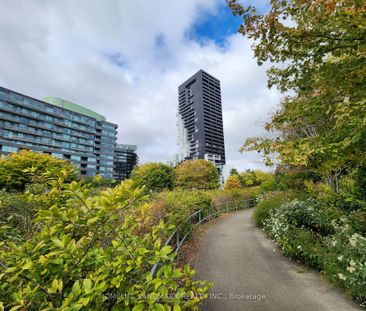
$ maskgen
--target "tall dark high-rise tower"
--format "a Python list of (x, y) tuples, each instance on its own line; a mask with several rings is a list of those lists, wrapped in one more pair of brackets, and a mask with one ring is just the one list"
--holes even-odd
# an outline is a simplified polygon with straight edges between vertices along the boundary
[(214, 163), (221, 173), (222, 169), (225, 164), (225, 151), (223, 129), (221, 98), (220, 81), (216, 78), (204, 71), (200, 70), (190, 78), (180, 85), (178, 89), (179, 94), (178, 117), (177, 128), (178, 126), (178, 144), (179, 148), (178, 157), (178, 162), (188, 159), (205, 159)]

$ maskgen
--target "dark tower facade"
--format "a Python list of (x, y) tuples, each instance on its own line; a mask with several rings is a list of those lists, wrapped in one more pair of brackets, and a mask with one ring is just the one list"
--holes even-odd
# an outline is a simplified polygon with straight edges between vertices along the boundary
[(122, 144), (117, 144), (115, 149), (114, 158), (114, 178), (119, 181), (131, 178), (131, 173), (134, 167), (134, 166), (138, 164), (138, 157), (136, 151), (138, 146), (134, 145)]
[(226, 162), (223, 128), (220, 81), (216, 78), (204, 71), (200, 70), (178, 87), (178, 119), (177, 123), (178, 131), (178, 144), (179, 148), (178, 157), (178, 162), (188, 159), (205, 159), (214, 163), (221, 173), (222, 169)]

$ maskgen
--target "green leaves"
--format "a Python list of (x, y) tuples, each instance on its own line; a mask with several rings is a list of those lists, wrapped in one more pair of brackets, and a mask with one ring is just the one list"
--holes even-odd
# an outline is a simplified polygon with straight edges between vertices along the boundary
[(83, 282), (83, 286), (82, 290), (86, 293), (84, 294), (88, 294), (92, 292), (92, 281), (89, 279), (84, 279)]
[(170, 246), (165, 246), (161, 248), (160, 253), (160, 257), (163, 259), (167, 259), (170, 257), (168, 256), (172, 251), (172, 247)]
[(48, 289), (48, 293), (53, 294), (58, 293), (56, 292), (61, 292), (63, 288), (63, 281), (61, 280), (54, 279), (52, 283), (51, 288)]
[(366, 146), (364, 142), (366, 135), (366, 112), (365, 108), (366, 96), (365, 84), (366, 78), (366, 21), (364, 13), (366, 9), (365, 2), (344, 1), (340, 4), (336, 1), (272, 1), (268, 14), (259, 14), (251, 7), (244, 7), (235, 0), (226, 0), (235, 15), (243, 17), (243, 23), (239, 31), (244, 35), (254, 39), (254, 54), (259, 64), (270, 61), (273, 65), (268, 72), (268, 86), (276, 86), (284, 95), (282, 103), (265, 127), (270, 132), (267, 136), (248, 138), (241, 150), (262, 152), (266, 165), (281, 164), (286, 166), (305, 168), (318, 172), (326, 179), (328, 175), (334, 175), (347, 166), (357, 165), (366, 160)]
[(64, 248), (64, 243), (60, 240), (56, 238), (51, 238), (51, 240), (54, 244), (56, 246), (60, 248)]
[(0, 189), (24, 191), (27, 185), (35, 183), (40, 183), (49, 184), (51, 180), (63, 172), (66, 179), (72, 180), (77, 178), (76, 170), (74, 166), (67, 161), (54, 158), (49, 155), (24, 150), (18, 153), (13, 153), (0, 159)]
[(147, 163), (142, 165), (136, 166), (132, 172), (132, 176), (131, 178), (135, 186), (141, 187), (144, 186), (146, 191), (156, 191), (158, 192), (167, 189), (172, 190), (174, 185), (174, 177), (175, 173), (173, 168), (165, 164), (161, 163)]
[(334, 206), (327, 206), (325, 201), (317, 202), (313, 200), (301, 201), (296, 200), (276, 208), (271, 213), (267, 214), (264, 224), (264, 229), (270, 237), (276, 240), (277, 244), (288, 256), (292, 257), (320, 270), (327, 280), (343, 288), (349, 296), (353, 297), (360, 304), (365, 304), (366, 300), (364, 283), (366, 279), (365, 269), (362, 271), (366, 254), (366, 239), (364, 232), (358, 224), (358, 221), (349, 214), (343, 212), (338, 208)]
[(201, 159), (196, 160), (188, 160), (183, 162), (176, 167), (176, 186), (180, 188), (189, 190), (196, 189), (217, 189), (219, 186), (219, 174), (214, 164), (208, 161)]
[(28, 269), (32, 268), (33, 264), (32, 261), (28, 261), (20, 268), (23, 270), (30, 270)]
[[(165, 246), (165, 240), (174, 229), (174, 225), (168, 225), (161, 219), (157, 225), (146, 223), (145, 214), (151, 213), (151, 207), (144, 202), (141, 189), (131, 188), (130, 183), (123, 183), (115, 188), (104, 191), (95, 196), (91, 196), (88, 186), (83, 186), (79, 183), (64, 184), (62, 175), (50, 191), (38, 195), (47, 202), (48, 208), (39, 212), (30, 236), (16, 244), (7, 240), (0, 244), (0, 262), (11, 266), (0, 272), (0, 300), (4, 302), (4, 308), (46, 310), (56, 309), (71, 310), (89, 309), (98, 310), (107, 310), (110, 305), (115, 309), (144, 310), (183, 310), (194, 309), (202, 299), (188, 300), (177, 294), (189, 292), (199, 293), (202, 287), (191, 281), (191, 275), (184, 274), (178, 269), (173, 268), (174, 253), (171, 246)], [(158, 260), (163, 266), (153, 278), (150, 271)], [(195, 206), (200, 201), (194, 200), (189, 203)]]

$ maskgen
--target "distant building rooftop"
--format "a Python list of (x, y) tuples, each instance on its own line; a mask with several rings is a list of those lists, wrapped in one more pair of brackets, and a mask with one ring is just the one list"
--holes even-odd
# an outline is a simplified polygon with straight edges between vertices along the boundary
[(116, 149), (123, 150), (127, 150), (136, 151), (137, 149), (137, 145), (125, 144), (117, 144), (116, 147)]
[(98, 121), (106, 121), (105, 117), (91, 110), (79, 105), (63, 99), (54, 97), (46, 97), (42, 100), (50, 104), (78, 113), (94, 118)]

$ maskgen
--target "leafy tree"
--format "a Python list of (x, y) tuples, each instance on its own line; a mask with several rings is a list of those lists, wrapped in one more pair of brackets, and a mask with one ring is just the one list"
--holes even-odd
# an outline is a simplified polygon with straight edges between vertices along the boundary
[[(52, 190), (39, 195), (53, 203), (51, 208), (39, 211), (35, 224), (37, 228), (29, 239), (19, 244), (6, 241), (0, 242), (0, 309), (13, 310), (149, 310), (197, 310), (197, 306), (206, 296), (209, 287), (200, 281), (192, 281), (193, 272), (186, 266), (183, 271), (173, 266), (174, 253), (171, 246), (165, 246), (164, 242), (174, 229), (173, 225), (168, 225), (161, 221), (145, 232), (141, 232), (142, 220), (132, 216), (128, 211), (145, 209), (147, 215), (150, 207), (145, 201), (146, 197), (141, 189), (130, 187), (129, 181), (114, 188), (103, 191), (98, 196), (90, 196), (90, 187), (76, 182), (69, 184), (64, 183), (65, 176), (61, 176), (52, 182)], [(152, 273), (152, 267), (159, 262), (156, 274)]]
[(269, 181), (274, 181), (275, 176), (274, 175), (273, 173), (269, 172), (265, 172), (258, 170), (254, 170), (254, 173), (256, 178), (256, 182), (259, 186), (260, 185), (264, 182)]
[(279, 109), (265, 127), (271, 134), (267, 137), (248, 138), (241, 150), (255, 150), (263, 153), (267, 164), (278, 162), (287, 166), (311, 169), (319, 173), (335, 191), (338, 191), (339, 177), (351, 163), (365, 160), (366, 154), (366, 129), (364, 122), (366, 115), (366, 91), (364, 87), (366, 80), (366, 7), (364, 1), (350, 1), (321, 0), (313, 1), (287, 0), (273, 0), (268, 14), (258, 14), (254, 6), (244, 7), (235, 0), (227, 0), (234, 14), (243, 17), (243, 23), (239, 29), (242, 34), (254, 40), (254, 53), (259, 65), (269, 61), (274, 64), (268, 72), (268, 85), (278, 87), (286, 96), (283, 100)]
[(227, 179), (225, 185), (225, 190), (240, 189), (242, 186), (239, 176), (240, 175), (233, 174), (235, 175), (230, 175)]
[(230, 176), (237, 175), (239, 175), (239, 171), (238, 173), (237, 169), (233, 168), (230, 170)]
[(23, 191), (28, 184), (37, 183), (43, 183), (56, 178), (61, 171), (68, 171), (68, 182), (77, 179), (76, 168), (69, 162), (55, 158), (49, 155), (37, 153), (30, 151), (24, 150), (17, 153), (13, 153), (7, 156), (0, 158), (0, 189)]
[(188, 189), (217, 189), (219, 186), (219, 174), (214, 164), (208, 161), (201, 159), (195, 160), (188, 160), (181, 163), (176, 167), (176, 186), (181, 188)]
[(145, 186), (145, 189), (149, 191), (161, 191), (165, 189), (172, 190), (174, 186), (174, 180), (175, 176), (174, 172), (174, 168), (162, 163), (148, 163), (141, 165), (137, 166), (133, 169), (131, 177), (135, 185), (140, 186)]
[(241, 180), (242, 185), (245, 187), (256, 186), (257, 184), (256, 176), (254, 171), (248, 169), (244, 172), (240, 174)]

